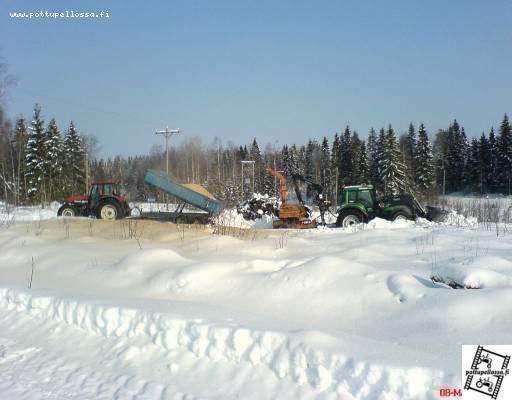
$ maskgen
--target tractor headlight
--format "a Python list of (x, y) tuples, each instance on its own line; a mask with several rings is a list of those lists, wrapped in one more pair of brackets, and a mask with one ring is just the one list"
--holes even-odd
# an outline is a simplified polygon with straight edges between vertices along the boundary
[(130, 209), (133, 209), (135, 206), (136, 205), (132, 202), (129, 202), (128, 204)]

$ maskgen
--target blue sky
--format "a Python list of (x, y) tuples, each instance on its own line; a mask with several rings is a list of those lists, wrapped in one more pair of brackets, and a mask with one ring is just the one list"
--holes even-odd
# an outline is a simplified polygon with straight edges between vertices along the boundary
[[(479, 135), (492, 124), (497, 125), (505, 112), (512, 113), (512, 2), (503, 0), (399, 1), (212, 1), (111, 1), (3, 0), (0, 5), (0, 53), (19, 80), (7, 102), (9, 116), (31, 115), (34, 103), (41, 103), (46, 121), (55, 116), (63, 129), (72, 118), (81, 131), (98, 136), (103, 148), (102, 155), (143, 153), (163, 141), (152, 132), (167, 125), (184, 129), (181, 141), (187, 136), (200, 136), (207, 145), (217, 136), (225, 142), (248, 143), (256, 136), (261, 144), (303, 142), (310, 138), (331, 137), (348, 124), (365, 137), (370, 127), (379, 128), (390, 123), (399, 131), (405, 131), (409, 122), (424, 122), (430, 132), (445, 127), (456, 117), (470, 136)], [(11, 19), (9, 11), (109, 11), (110, 18), (93, 20), (73, 19)]]

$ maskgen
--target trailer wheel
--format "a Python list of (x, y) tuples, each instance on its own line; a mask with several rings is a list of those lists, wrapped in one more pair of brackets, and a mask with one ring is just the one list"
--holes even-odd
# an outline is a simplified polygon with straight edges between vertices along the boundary
[(339, 227), (347, 228), (352, 226), (353, 225), (358, 224), (364, 222), (364, 218), (361, 212), (360, 212), (356, 210), (345, 210), (340, 212), (337, 219), (336, 226)]
[(58, 216), (67, 217), (75, 217), (77, 214), (76, 208), (72, 205), (68, 204), (63, 204), (58, 210), (57, 214)]
[(112, 220), (121, 218), (121, 213), (118, 206), (114, 201), (108, 200), (98, 205), (98, 210), (97, 217), (101, 219)]
[(131, 208), (128, 214), (132, 217), (141, 217), (142, 213), (141, 209), (139, 207), (135, 206), (132, 208)]

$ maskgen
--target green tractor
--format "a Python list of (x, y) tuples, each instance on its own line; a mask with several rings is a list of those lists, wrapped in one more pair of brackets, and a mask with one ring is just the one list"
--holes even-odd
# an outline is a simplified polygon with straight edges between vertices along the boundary
[(429, 207), (423, 208), (416, 198), (411, 194), (402, 194), (394, 196), (389, 196), (377, 198), (376, 191), (372, 185), (359, 185), (355, 186), (344, 186), (342, 196), (342, 205), (338, 212), (336, 226), (341, 227), (349, 227), (354, 224), (365, 223), (376, 217), (392, 221), (397, 220), (414, 220), (419, 217), (434, 221), (440, 220), (444, 214), (444, 211), (435, 207)]

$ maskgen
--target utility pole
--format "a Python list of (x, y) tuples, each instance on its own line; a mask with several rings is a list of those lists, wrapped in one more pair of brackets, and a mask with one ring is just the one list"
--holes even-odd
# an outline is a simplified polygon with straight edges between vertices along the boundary
[[(169, 129), (167, 125), (165, 129), (166, 130), (155, 131), (155, 134), (160, 134), (165, 136), (166, 144), (166, 174), (169, 175), (169, 149), (168, 145), (169, 139), (173, 134), (177, 134), (180, 133), (180, 129)], [(169, 209), (169, 205), (168, 196), (169, 195), (165, 194), (166, 206), (167, 212)]]
[(165, 136), (166, 144), (166, 174), (169, 174), (169, 149), (168, 145), (169, 139), (173, 134), (176, 134), (180, 133), (180, 129), (170, 129), (167, 127), (163, 130), (157, 130), (156, 129), (155, 134), (160, 134)]

